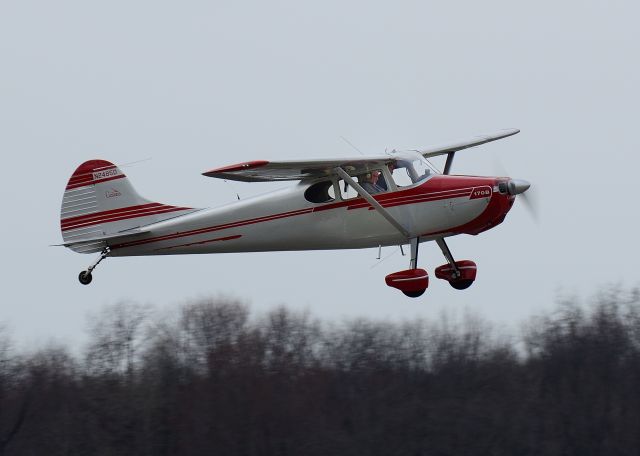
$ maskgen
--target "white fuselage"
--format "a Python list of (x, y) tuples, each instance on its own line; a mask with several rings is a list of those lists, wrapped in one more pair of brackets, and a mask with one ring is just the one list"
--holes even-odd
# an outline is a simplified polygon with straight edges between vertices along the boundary
[[(212, 209), (205, 209), (152, 224), (144, 228), (147, 232), (134, 239), (111, 245), (111, 256), (212, 253), (363, 248), (403, 244), (408, 240), (379, 213), (362, 198), (315, 203), (305, 200), (304, 193), (311, 183), (302, 182), (295, 186)], [(502, 197), (494, 190), (492, 178), (479, 178), (437, 175), (414, 186), (373, 196), (411, 232), (419, 236), (421, 241), (457, 234), (456, 228), (472, 223), (483, 215), (493, 198)]]

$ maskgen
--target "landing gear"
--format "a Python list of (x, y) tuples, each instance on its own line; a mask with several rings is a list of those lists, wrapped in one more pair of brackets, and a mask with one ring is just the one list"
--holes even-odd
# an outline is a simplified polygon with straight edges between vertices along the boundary
[[(411, 252), (410, 269), (390, 274), (385, 277), (385, 281), (388, 286), (398, 289), (403, 292), (406, 296), (415, 298), (421, 296), (426, 291), (429, 281), (427, 270), (417, 268), (419, 237), (410, 238)], [(470, 287), (475, 281), (477, 269), (476, 265), (473, 261), (467, 260), (455, 261), (443, 237), (436, 240), (448, 263), (436, 268), (435, 273), (436, 277), (447, 281), (453, 289), (462, 290)]]
[(86, 271), (81, 271), (79, 274), (78, 278), (81, 284), (86, 285), (90, 284), (92, 280), (92, 275), (90, 272)]
[(84, 285), (89, 285), (92, 281), (92, 271), (96, 268), (98, 264), (108, 256), (110, 252), (110, 247), (105, 247), (96, 261), (85, 270), (80, 272), (78, 278), (80, 283)]
[(477, 266), (473, 261), (467, 260), (455, 261), (443, 237), (436, 240), (448, 263), (437, 268), (435, 272), (436, 277), (447, 281), (454, 289), (461, 290), (469, 288), (475, 280), (477, 271)]
[(385, 277), (385, 281), (388, 286), (399, 289), (408, 297), (416, 298), (422, 295), (426, 290), (428, 286), (428, 273), (423, 269), (417, 268), (418, 251), (419, 243), (419, 237), (410, 239), (411, 249), (410, 269), (390, 274)]

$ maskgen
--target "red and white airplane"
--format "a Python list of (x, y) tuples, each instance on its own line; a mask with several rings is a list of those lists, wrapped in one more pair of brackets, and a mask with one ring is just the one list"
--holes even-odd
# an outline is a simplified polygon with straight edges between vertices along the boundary
[[(297, 185), (215, 208), (199, 209), (172, 206), (150, 201), (140, 196), (117, 166), (105, 160), (90, 160), (79, 166), (68, 181), (62, 202), (61, 215), (62, 245), (80, 253), (101, 253), (95, 262), (79, 274), (79, 281), (86, 285), (92, 281), (92, 273), (100, 261), (108, 257), (150, 255), (367, 248), (410, 244), (411, 257), (409, 269), (388, 275), (385, 282), (412, 297), (420, 296), (428, 286), (428, 273), (418, 267), (418, 249), (421, 242), (436, 241), (448, 262), (435, 270), (436, 277), (447, 281), (456, 289), (468, 288), (476, 278), (476, 264), (470, 260), (455, 261), (445, 241), (446, 237), (461, 234), (478, 234), (501, 223), (512, 206), (516, 196), (529, 189), (529, 182), (503, 177), (485, 177), (449, 175), (455, 152), (516, 134), (520, 130), (513, 129), (417, 151), (399, 151), (367, 157), (289, 161), (253, 161), (206, 171), (205, 176), (247, 182), (298, 180)], [(443, 172), (438, 172), (427, 159), (441, 155), (448, 155)]]

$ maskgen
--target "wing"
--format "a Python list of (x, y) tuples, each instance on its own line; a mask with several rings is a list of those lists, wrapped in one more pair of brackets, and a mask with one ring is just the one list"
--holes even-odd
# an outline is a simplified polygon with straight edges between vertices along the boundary
[(394, 161), (394, 157), (387, 155), (378, 156), (332, 159), (313, 159), (302, 161), (256, 161), (246, 162), (207, 171), (203, 175), (210, 177), (247, 182), (257, 182), (299, 180), (335, 176), (335, 168), (340, 167), (352, 174), (357, 174), (380, 168), (387, 163)]
[[(403, 153), (397, 152), (393, 155), (385, 155), (351, 158), (325, 159), (313, 159), (302, 161), (251, 161), (213, 169), (202, 174), (209, 177), (247, 182), (261, 182), (311, 179), (336, 175), (335, 168), (340, 167), (352, 175), (358, 174), (381, 168), (388, 163), (396, 161)], [(466, 140), (429, 147), (412, 153), (417, 152), (428, 158), (449, 153), (483, 144), (517, 134), (520, 130), (514, 129), (500, 131), (494, 134), (479, 136)]]
[(466, 140), (462, 140), (450, 143), (431, 146), (418, 151), (420, 153), (427, 158), (443, 155), (453, 152), (477, 146), (514, 135), (521, 131), (518, 129), (508, 129), (497, 132), (493, 134), (477, 136)]

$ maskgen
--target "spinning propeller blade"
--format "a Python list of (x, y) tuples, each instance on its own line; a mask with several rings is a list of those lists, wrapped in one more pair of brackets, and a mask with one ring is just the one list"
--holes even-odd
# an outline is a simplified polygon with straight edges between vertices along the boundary
[[(525, 208), (536, 223), (539, 222), (539, 213), (536, 192), (530, 189), (531, 185), (528, 181), (520, 179), (514, 179), (510, 178), (508, 185), (508, 192), (512, 195), (518, 195), (518, 197), (522, 202)], [(506, 176), (510, 175), (501, 162), (496, 162), (495, 165), (499, 175)]]

